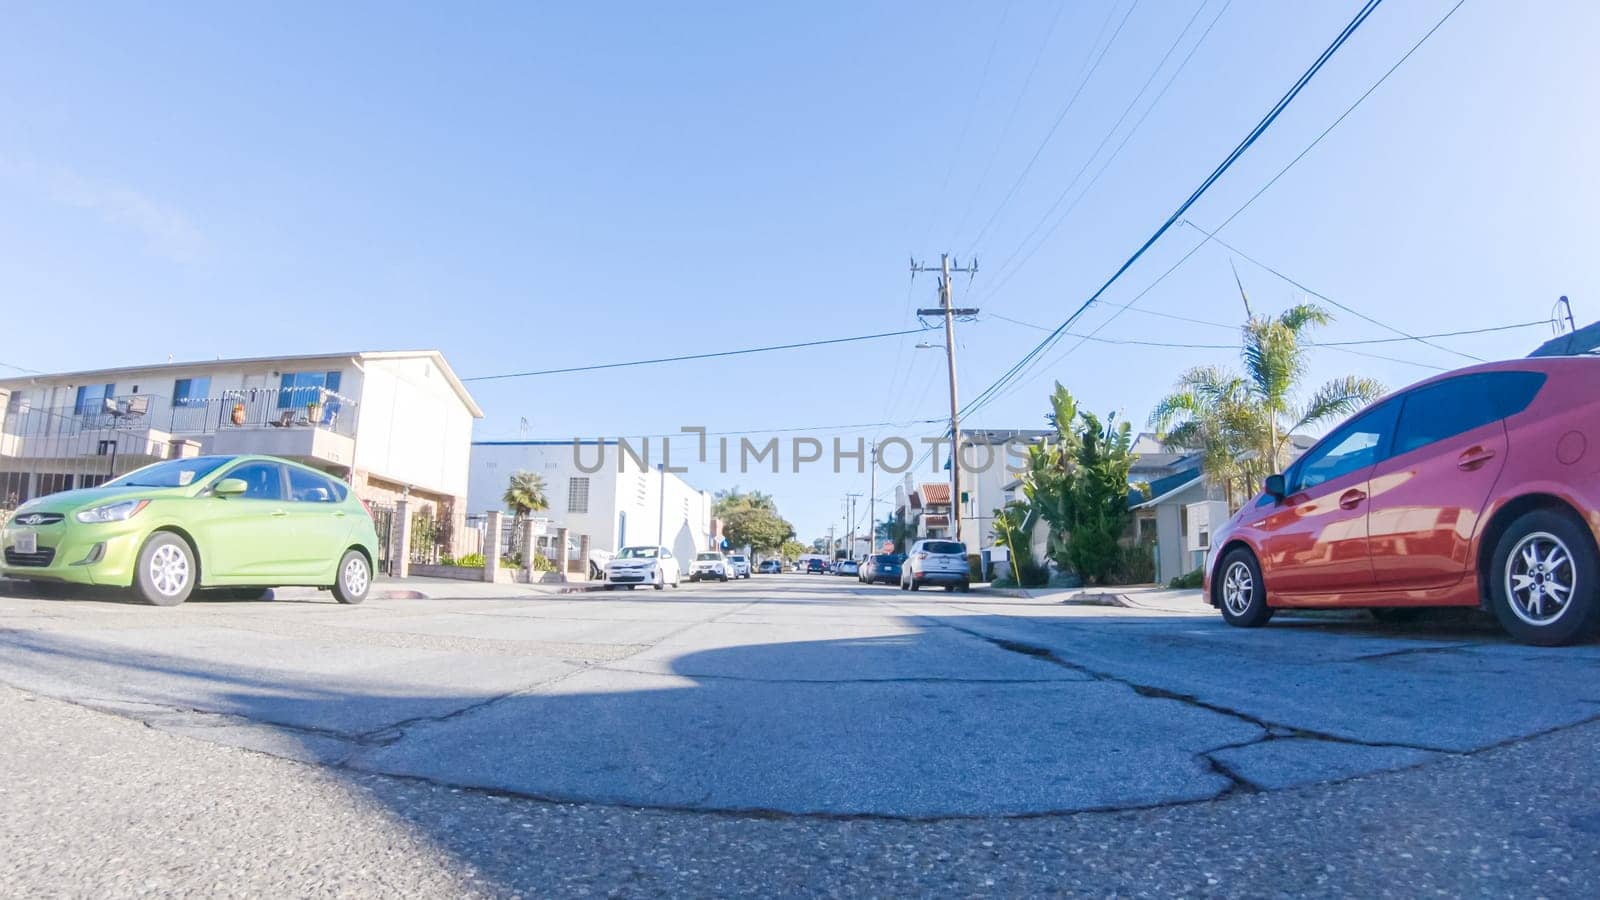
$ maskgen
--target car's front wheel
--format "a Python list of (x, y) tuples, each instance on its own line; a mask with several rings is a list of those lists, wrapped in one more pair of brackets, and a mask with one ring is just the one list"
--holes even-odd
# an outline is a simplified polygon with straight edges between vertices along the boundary
[(1218, 604), (1226, 622), (1236, 627), (1254, 628), (1266, 624), (1272, 616), (1273, 610), (1267, 606), (1265, 586), (1257, 560), (1251, 552), (1238, 547), (1225, 556), (1219, 568), (1216, 587)]
[(371, 569), (364, 554), (354, 549), (346, 551), (340, 561), (336, 581), (332, 588), (333, 595), (339, 603), (349, 605), (359, 604), (365, 600), (371, 588)]
[(1588, 531), (1568, 517), (1552, 510), (1533, 510), (1514, 520), (1496, 543), (1489, 580), (1490, 602), (1502, 627), (1517, 640), (1535, 645), (1556, 646), (1583, 640), (1594, 632), (1600, 613), (1600, 560)]
[(656, 582), (654, 583), (653, 588), (659, 591), (664, 589), (666, 585), (663, 572), (658, 569)]
[(146, 542), (140, 552), (134, 582), (134, 590), (144, 602), (157, 606), (175, 606), (184, 602), (193, 591), (198, 580), (198, 571), (193, 552), (185, 540), (172, 532), (156, 532)]

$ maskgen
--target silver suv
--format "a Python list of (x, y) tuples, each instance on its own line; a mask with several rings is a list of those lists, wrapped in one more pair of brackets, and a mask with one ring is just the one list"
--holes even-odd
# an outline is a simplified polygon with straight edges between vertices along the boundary
[(742, 578), (749, 579), (752, 574), (751, 566), (748, 557), (740, 554), (733, 554), (728, 556), (728, 562), (733, 575), (737, 578)]
[(902, 567), (900, 586), (902, 590), (917, 590), (926, 585), (941, 585), (948, 591), (960, 590), (964, 592), (970, 591), (970, 568), (965, 545), (957, 541), (942, 539), (925, 539), (915, 543)]

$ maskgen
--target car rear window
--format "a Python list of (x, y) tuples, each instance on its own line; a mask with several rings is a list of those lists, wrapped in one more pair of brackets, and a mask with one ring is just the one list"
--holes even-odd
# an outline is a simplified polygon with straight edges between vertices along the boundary
[(899, 561), (897, 557), (893, 555), (877, 555), (873, 557), (873, 562), (881, 564), (892, 564)]
[(953, 554), (966, 555), (966, 550), (965, 545), (959, 542), (949, 541), (930, 541), (923, 546), (926, 552), (938, 554)]

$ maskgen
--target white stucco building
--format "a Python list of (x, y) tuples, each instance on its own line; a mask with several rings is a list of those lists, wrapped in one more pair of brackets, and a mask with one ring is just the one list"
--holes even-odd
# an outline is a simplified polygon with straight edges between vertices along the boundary
[(264, 453), (303, 461), (347, 480), (361, 499), (380, 502), (404, 495), (446, 517), (467, 498), (471, 428), (482, 412), (439, 351), (375, 351), (218, 360), (0, 378), (0, 503), (19, 502), (59, 490), (91, 486), (150, 462), (181, 455)]
[(571, 439), (472, 442), (467, 510), (475, 515), (492, 510), (506, 511), (501, 499), (511, 476), (521, 470), (542, 476), (551, 508), (536, 515), (549, 518), (555, 527), (568, 527), (573, 535), (588, 534), (593, 548), (613, 552), (626, 545), (665, 543), (680, 559), (691, 559), (694, 552), (707, 548), (713, 539), (712, 494), (692, 487), (678, 475), (646, 468), (612, 441), (584, 441), (576, 446)]

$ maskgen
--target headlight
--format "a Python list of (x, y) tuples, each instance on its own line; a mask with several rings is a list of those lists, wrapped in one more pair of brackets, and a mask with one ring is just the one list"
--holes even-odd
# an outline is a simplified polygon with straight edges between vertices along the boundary
[(149, 504), (149, 500), (126, 500), (114, 503), (93, 507), (79, 511), (75, 515), (76, 520), (82, 523), (99, 523), (124, 521), (134, 516)]

